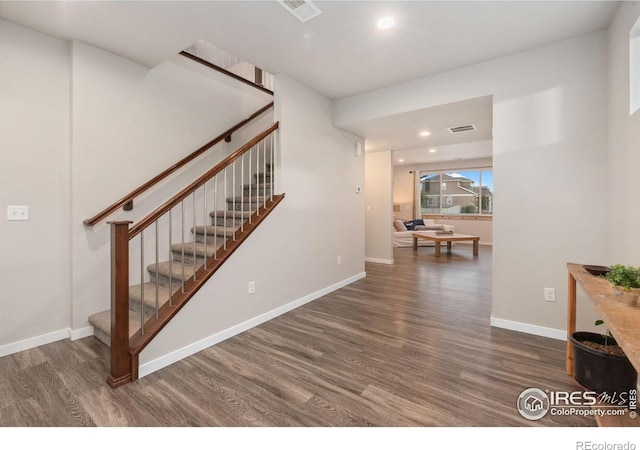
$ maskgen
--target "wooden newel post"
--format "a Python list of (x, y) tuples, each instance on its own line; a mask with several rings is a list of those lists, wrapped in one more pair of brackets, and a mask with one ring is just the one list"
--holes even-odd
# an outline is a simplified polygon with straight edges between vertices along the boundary
[(114, 388), (132, 381), (131, 366), (131, 357), (129, 351), (129, 226), (131, 221), (108, 222), (111, 226), (111, 372), (107, 379), (108, 385)]

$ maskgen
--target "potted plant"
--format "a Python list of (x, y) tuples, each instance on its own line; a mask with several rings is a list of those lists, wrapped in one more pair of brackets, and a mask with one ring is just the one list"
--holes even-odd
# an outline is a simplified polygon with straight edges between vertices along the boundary
[(606, 274), (606, 278), (613, 286), (616, 301), (620, 304), (633, 307), (640, 306), (638, 302), (640, 295), (640, 267), (635, 267), (630, 265), (616, 264), (611, 266), (611, 270)]
[[(606, 393), (613, 396), (636, 388), (637, 374), (630, 362), (608, 330), (605, 334), (586, 332), (576, 332), (571, 335), (571, 339), (573, 351), (574, 371), (574, 378), (583, 387), (599, 394)], [(594, 325), (602, 325), (604, 321), (598, 320)]]

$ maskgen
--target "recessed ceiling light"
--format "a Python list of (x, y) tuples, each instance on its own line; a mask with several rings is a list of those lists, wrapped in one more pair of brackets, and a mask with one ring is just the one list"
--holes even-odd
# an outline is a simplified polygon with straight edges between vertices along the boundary
[(395, 20), (391, 17), (386, 17), (379, 19), (377, 23), (377, 27), (382, 30), (386, 30), (392, 28), (395, 24)]
[(423, 131), (419, 133), (419, 135), (424, 137), (425, 136), (429, 136), (431, 133), (428, 131)]
[(404, 159), (399, 159), (398, 162), (402, 163), (403, 161), (404, 163)]
[(437, 150), (434, 148), (433, 148), (428, 151), (431, 153), (435, 153)]

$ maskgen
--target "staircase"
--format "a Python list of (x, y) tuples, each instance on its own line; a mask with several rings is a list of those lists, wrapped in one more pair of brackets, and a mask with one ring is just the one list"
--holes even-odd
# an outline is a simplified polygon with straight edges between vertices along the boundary
[[(263, 165), (267, 171), (253, 174), (253, 183), (243, 185), (241, 195), (226, 198), (226, 209), (209, 212), (210, 223), (191, 227), (191, 240), (171, 245), (167, 261), (149, 264), (146, 268), (149, 281), (129, 287), (129, 339), (144, 331), (144, 324), (157, 315), (159, 310), (179, 291), (183, 292), (188, 281), (193, 281), (195, 275), (205, 264), (205, 258), (209, 261), (215, 260), (218, 254), (224, 254), (226, 249), (231, 248), (238, 234), (251, 225), (253, 216), (265, 207), (266, 202), (277, 196), (272, 196), (272, 172), (270, 163)], [(94, 336), (106, 345), (111, 347), (111, 309), (90, 315), (89, 321), (94, 328)]]
[[(276, 138), (279, 123), (275, 122), (186, 186), (152, 212), (136, 222), (117, 220), (109, 222), (111, 237), (111, 309), (93, 314), (89, 318), (96, 338), (110, 347), (110, 372), (106, 383), (113, 388), (138, 380), (139, 354), (223, 264), (285, 197), (285, 193), (273, 194)], [(121, 208), (126, 211), (133, 210), (135, 202), (144, 194), (222, 142), (231, 142), (232, 135), (274, 107), (272, 101), (95, 215), (82, 221), (90, 228), (116, 213)], [(241, 76), (219, 65), (220, 61), (200, 58), (209, 56), (210, 51), (201, 52), (194, 46), (195, 55), (184, 51), (179, 54), (273, 96), (274, 92), (262, 85), (266, 72), (252, 65), (254, 77)], [(247, 62), (239, 61), (241, 67), (249, 67)]]

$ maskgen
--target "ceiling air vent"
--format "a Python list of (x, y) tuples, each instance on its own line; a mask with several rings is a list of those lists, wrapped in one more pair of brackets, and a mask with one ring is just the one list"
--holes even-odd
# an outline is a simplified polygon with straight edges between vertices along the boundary
[(449, 132), (452, 133), (457, 133), (476, 130), (476, 126), (473, 124), (469, 124), (467, 125), (457, 126), (448, 128)]
[(305, 22), (321, 14), (321, 11), (314, 4), (309, 1), (301, 0), (278, 0), (278, 4), (279, 3), (287, 10), (302, 22)]

